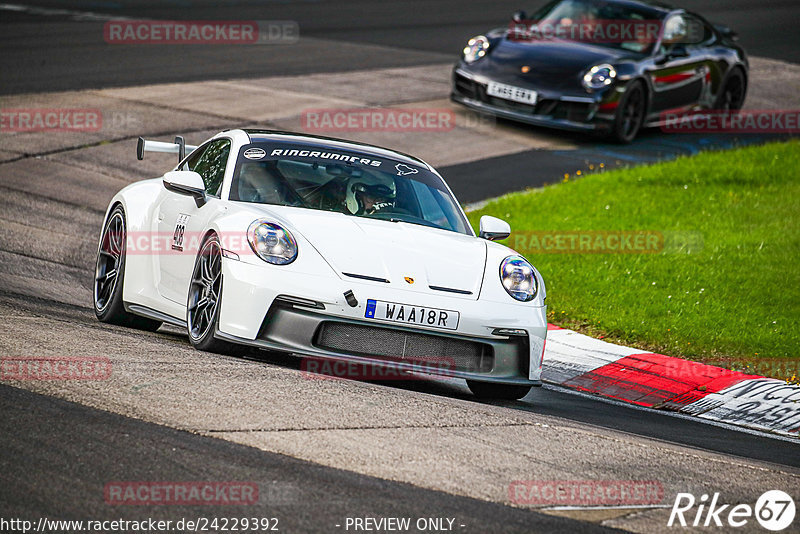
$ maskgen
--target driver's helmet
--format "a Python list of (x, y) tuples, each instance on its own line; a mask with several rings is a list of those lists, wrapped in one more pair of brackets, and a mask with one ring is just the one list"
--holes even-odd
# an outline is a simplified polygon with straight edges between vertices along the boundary
[(365, 173), (361, 176), (350, 178), (347, 185), (346, 200), (346, 206), (349, 212), (355, 215), (372, 214), (385, 209), (394, 207), (396, 196), (396, 186), (394, 180), (390, 177), (383, 177)]

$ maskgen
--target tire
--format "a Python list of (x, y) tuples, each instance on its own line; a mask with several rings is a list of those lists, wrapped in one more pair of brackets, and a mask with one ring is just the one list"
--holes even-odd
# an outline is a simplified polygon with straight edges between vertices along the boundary
[(621, 99), (614, 121), (612, 133), (612, 138), (619, 143), (627, 144), (633, 141), (641, 129), (645, 118), (647, 101), (644, 86), (639, 82), (633, 82), (626, 90)]
[(104, 226), (98, 250), (93, 288), (94, 309), (97, 318), (102, 322), (152, 331), (156, 330), (161, 326), (161, 322), (138, 316), (128, 313), (125, 309), (122, 297), (123, 291), (126, 257), (126, 223), (124, 210), (121, 205), (117, 205), (111, 212)]
[(481, 399), (520, 400), (530, 392), (532, 386), (511, 385), (476, 381), (472, 380), (467, 380), (467, 384), (472, 393), (477, 397)]
[(216, 234), (210, 234), (204, 241), (197, 256), (192, 274), (187, 301), (187, 314), (186, 319), (188, 336), (192, 345), (199, 350), (224, 354), (230, 354), (237, 346), (214, 338), (218, 322), (220, 310), (220, 298), (222, 294), (222, 258), (220, 242)]
[(731, 73), (725, 82), (715, 102), (714, 109), (724, 111), (739, 111), (743, 106), (746, 94), (746, 82), (744, 74), (740, 69), (736, 68)]

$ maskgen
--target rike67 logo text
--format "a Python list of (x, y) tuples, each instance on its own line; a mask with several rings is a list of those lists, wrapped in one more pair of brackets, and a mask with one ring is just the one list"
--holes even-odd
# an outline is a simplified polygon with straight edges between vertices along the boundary
[(792, 525), (796, 512), (794, 500), (785, 492), (778, 490), (770, 490), (761, 495), (757, 500), (754, 506), (742, 503), (734, 505), (720, 503), (720, 493), (714, 493), (709, 503), (709, 495), (703, 494), (698, 501), (691, 493), (678, 493), (674, 502), (667, 526), (696, 527), (744, 527), (754, 518), (764, 528), (771, 531), (781, 531)]

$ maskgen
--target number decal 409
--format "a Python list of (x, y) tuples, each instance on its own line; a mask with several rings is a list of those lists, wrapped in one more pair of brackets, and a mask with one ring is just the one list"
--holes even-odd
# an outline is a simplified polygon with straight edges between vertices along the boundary
[(173, 236), (172, 249), (179, 251), (183, 251), (183, 246), (185, 231), (185, 227), (188, 220), (190, 216), (186, 214), (179, 214), (177, 219), (175, 228)]

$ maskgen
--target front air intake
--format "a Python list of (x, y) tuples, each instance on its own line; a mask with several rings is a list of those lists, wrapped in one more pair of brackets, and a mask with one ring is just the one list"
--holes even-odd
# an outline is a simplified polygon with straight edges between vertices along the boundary
[(406, 360), (413, 363), (424, 362), (447, 362), (452, 370), (481, 373), (487, 373), (492, 370), (494, 357), (491, 345), (479, 342), (440, 335), (406, 331), (398, 329), (338, 322), (334, 321), (326, 321), (321, 324), (315, 337), (315, 345), (324, 349), (340, 353), (388, 360), (396, 362)]

